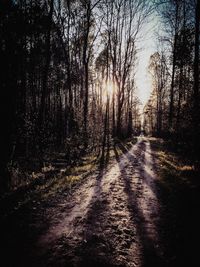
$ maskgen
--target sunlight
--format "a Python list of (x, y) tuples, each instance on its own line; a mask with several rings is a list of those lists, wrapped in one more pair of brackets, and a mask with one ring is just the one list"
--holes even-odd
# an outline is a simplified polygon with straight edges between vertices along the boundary
[(110, 80), (106, 82), (105, 80), (103, 83), (103, 101), (104, 103), (108, 100), (107, 99), (113, 98), (112, 97), (115, 91), (115, 87), (114, 83)]
[(109, 96), (113, 96), (112, 95), (114, 91), (114, 84), (113, 83), (109, 81), (109, 83), (108, 81), (106, 86), (107, 92), (107, 93)]

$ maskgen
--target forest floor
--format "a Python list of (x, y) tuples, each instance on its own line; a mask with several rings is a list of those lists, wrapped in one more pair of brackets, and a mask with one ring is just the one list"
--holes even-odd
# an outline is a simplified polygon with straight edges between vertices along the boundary
[(135, 267), (152, 267), (199, 266), (200, 262), (199, 251), (199, 231), (200, 219), (198, 218), (200, 198), (200, 184), (198, 175), (189, 164), (167, 149), (161, 139), (139, 137), (136, 144), (127, 146), (120, 144), (114, 150), (114, 155), (109, 162), (104, 162), (69, 191), (58, 194), (43, 201), (37, 195), (31, 202), (27, 200), (20, 208), (14, 210), (1, 218), (1, 250), (3, 266), (15, 267), (19, 266), (48, 267), (81, 267), (85, 266), (92, 267)]

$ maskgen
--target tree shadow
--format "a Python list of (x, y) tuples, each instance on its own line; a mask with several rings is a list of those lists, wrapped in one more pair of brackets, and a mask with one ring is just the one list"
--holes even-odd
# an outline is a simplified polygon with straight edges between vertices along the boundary
[[(138, 170), (138, 175), (142, 177), (142, 182), (146, 184), (157, 198), (161, 197), (160, 196), (159, 191), (154, 184), (158, 183), (157, 182), (150, 172), (144, 168), (144, 165), (152, 162), (148, 162), (148, 161), (145, 157), (145, 153), (149, 153), (150, 152), (146, 151), (146, 147), (145, 142), (139, 142), (136, 150), (132, 152), (130, 150), (126, 150), (121, 143), (119, 147), (122, 152), (123, 152), (123, 156), (126, 157), (129, 162), (135, 170)], [(152, 165), (152, 170), (156, 171), (154, 166), (156, 166), (155, 161)], [(143, 151), (142, 152), (142, 153), (139, 152)]]
[(75, 247), (73, 252), (74, 256), (73, 259), (66, 259), (64, 264), (69, 264), (69, 266), (86, 267), (112, 267), (116, 266), (112, 264), (112, 254), (113, 248), (106, 235), (102, 230), (107, 223), (108, 217), (106, 214), (108, 212), (108, 201), (102, 186), (103, 179), (105, 174), (108, 170), (109, 155), (109, 150), (103, 151), (103, 155), (100, 160), (99, 164), (98, 173), (96, 177), (93, 191), (86, 215), (85, 214), (84, 219), (82, 222), (82, 229), (83, 229), (81, 242)]
[[(128, 152), (121, 144), (120, 148), (125, 154), (120, 157), (115, 147), (114, 149), (115, 155), (121, 174), (123, 178), (124, 186), (124, 191), (127, 196), (127, 207), (135, 225), (136, 225), (137, 234), (141, 244), (142, 249), (142, 258), (143, 262), (142, 266), (147, 267), (154, 266), (166, 266), (163, 258), (158, 249), (158, 244), (155, 244), (153, 239), (149, 235), (146, 228), (144, 215), (139, 203), (137, 194), (139, 189), (136, 186), (135, 190), (132, 189), (131, 180), (131, 175), (127, 173), (127, 170), (124, 165), (122, 159), (124, 155), (128, 158), (129, 162), (133, 162), (135, 164), (137, 161), (136, 157)], [(144, 141), (138, 144), (137, 152), (134, 153), (138, 155), (140, 151), (144, 151), (145, 147)], [(139, 172), (140, 179), (142, 179), (144, 172), (140, 165)], [(145, 155), (140, 155), (140, 160), (143, 161), (142, 157)], [(127, 156), (127, 152), (129, 153)]]
[[(199, 227), (200, 223), (200, 219), (197, 214), (199, 209), (200, 197), (200, 187), (195, 185), (195, 180), (191, 181), (191, 177), (188, 177), (191, 184), (184, 180), (184, 175), (182, 172), (179, 177), (175, 175), (174, 168), (172, 165), (165, 162), (165, 166), (167, 167), (166, 172), (162, 173), (162, 179), (155, 181), (160, 193), (162, 203), (164, 208), (161, 211), (161, 219), (160, 228), (161, 238), (166, 242), (166, 256), (169, 260), (169, 266), (175, 267), (179, 266), (183, 267), (190, 266), (199, 266), (199, 248), (200, 232)], [(150, 143), (151, 147), (155, 150), (155, 144)], [(153, 159), (156, 165), (155, 158)]]
[[(146, 170), (142, 168), (142, 164), (149, 162), (145, 160), (144, 153), (141, 153), (144, 155), (137, 155), (141, 164), (138, 169), (140, 174), (143, 178), (143, 182), (147, 184), (151, 189), (160, 202), (160, 218), (158, 222), (157, 227), (161, 244), (165, 257), (165, 261), (161, 266), (180, 267), (189, 266), (198, 266), (198, 246), (200, 235), (199, 227), (200, 221), (197, 215), (198, 204), (200, 200), (199, 187), (191, 186), (181, 177), (174, 177), (173, 171), (171, 175), (165, 175), (160, 179), (156, 179)], [(130, 152), (125, 149), (122, 144), (119, 147), (123, 154), (132, 164), (134, 166), (138, 159)], [(153, 152), (147, 150), (145, 153), (152, 156), (152, 166), (156, 174), (158, 170), (157, 165), (156, 158)], [(169, 170), (174, 170), (175, 167), (166, 162), (166, 165)], [(146, 146), (143, 144), (139, 144), (140, 149), (144, 152)], [(146, 263), (147, 262), (146, 266), (151, 266), (147, 257)], [(128, 179), (126, 179), (126, 186), (129, 187)], [(180, 174), (184, 177), (184, 172)], [(194, 180), (190, 183), (194, 185)], [(146, 239), (145, 235), (142, 239)], [(144, 258), (146, 258), (145, 253), (144, 254)], [(153, 184), (150, 182), (153, 181)], [(136, 150), (135, 154), (137, 154)], [(162, 263), (162, 256), (161, 261)]]
[(113, 249), (112, 245), (109, 241), (106, 236), (102, 231), (107, 223), (108, 217), (105, 213), (108, 213), (108, 200), (103, 191), (102, 184), (104, 176), (107, 171), (110, 153), (108, 149), (107, 152), (103, 151), (99, 167), (99, 172), (96, 178), (93, 194), (92, 200), (85, 219), (84, 222), (84, 240), (80, 247), (77, 250), (81, 260), (78, 265), (78, 266), (82, 267), (87, 266), (91, 267), (95, 266), (100, 267), (102, 266), (107, 267), (113, 267), (111, 256)]

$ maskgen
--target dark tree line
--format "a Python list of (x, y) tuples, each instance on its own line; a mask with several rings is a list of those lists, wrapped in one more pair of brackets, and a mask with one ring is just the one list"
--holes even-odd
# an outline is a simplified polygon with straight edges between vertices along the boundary
[(2, 155), (0, 176), (2, 188), (12, 187), (12, 181), (8, 167), (23, 162), (38, 161), (41, 166), (47, 153), (59, 151), (65, 151), (68, 162), (74, 157), (79, 158), (86, 152), (93, 151), (100, 156), (104, 148), (113, 137), (124, 138), (138, 132), (140, 127), (139, 108), (139, 102), (135, 95), (135, 84), (134, 80), (136, 52), (136, 39), (142, 24), (150, 9), (148, 1), (96, 0), (29, 0), (9, 1), (0, 0), (0, 50), (1, 72), (0, 82), (1, 86), (1, 123), (2, 127), (1, 150)]
[(158, 5), (158, 9), (163, 25), (159, 38), (159, 51), (150, 57), (149, 69), (153, 79), (153, 87), (151, 96), (145, 108), (145, 123), (146, 131), (150, 132), (158, 136), (164, 136), (170, 138), (175, 142), (184, 145), (187, 149), (192, 152), (195, 161), (198, 162), (200, 153), (199, 141), (200, 133), (199, 86), (199, 48), (200, 42), (199, 38), (200, 8), (200, 4), (199, 0), (195, 1), (183, 0), (185, 1), (176, 1), (170, 0)]

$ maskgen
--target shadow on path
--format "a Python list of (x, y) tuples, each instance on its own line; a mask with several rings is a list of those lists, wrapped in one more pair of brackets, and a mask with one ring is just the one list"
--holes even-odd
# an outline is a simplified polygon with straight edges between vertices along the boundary
[[(148, 179), (152, 180), (154, 178), (149, 176), (149, 174), (145, 173), (145, 169), (143, 165), (145, 164), (145, 156), (146, 146), (145, 141), (141, 141), (136, 146), (137, 150), (131, 153), (120, 143), (120, 148), (124, 154), (121, 158), (119, 156), (117, 151), (115, 147), (115, 155), (120, 169), (121, 175), (123, 179), (124, 185), (124, 192), (126, 193), (128, 202), (127, 206), (136, 227), (139, 240), (141, 246), (142, 258), (143, 261), (142, 266), (148, 267), (153, 266), (166, 266), (163, 257), (162, 253), (160, 250), (158, 240), (157, 233), (152, 233), (152, 231), (156, 231), (156, 226), (152, 220), (152, 225), (146, 219), (147, 215), (150, 216), (154, 216), (153, 211), (147, 209), (146, 211), (143, 209), (150, 205), (148, 197), (147, 200), (145, 194), (142, 188), (143, 188), (143, 184), (147, 182), (145, 178), (148, 174)], [(155, 191), (152, 185), (152, 181), (148, 183), (150, 190)], [(127, 167), (124, 163), (123, 157), (125, 157), (128, 161)], [(134, 167), (137, 173), (135, 178), (132, 172)], [(132, 184), (134, 179), (138, 179), (136, 186)], [(140, 203), (146, 202), (144, 206)], [(130, 165), (134, 166), (129, 170)]]

